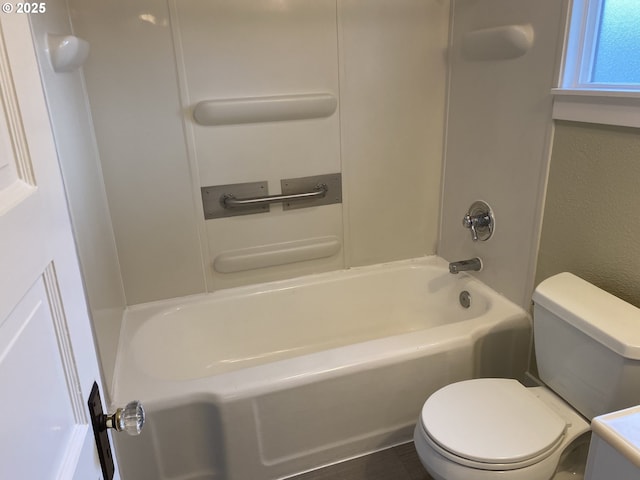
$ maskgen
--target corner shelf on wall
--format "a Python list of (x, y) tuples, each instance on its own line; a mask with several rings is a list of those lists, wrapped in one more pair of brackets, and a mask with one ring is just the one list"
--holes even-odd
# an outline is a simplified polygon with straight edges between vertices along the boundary
[(300, 94), (205, 100), (196, 104), (193, 110), (193, 118), (199, 125), (208, 126), (229, 125), (311, 119), (329, 117), (337, 110), (337, 97), (330, 93), (310, 93), (308, 94)]
[(523, 25), (509, 25), (491, 28), (475, 30), (464, 34), (462, 41), (462, 56), (467, 60), (505, 60), (518, 58), (526, 54), (532, 47), (534, 43), (535, 33), (533, 27), (529, 24)]
[(81, 67), (84, 63), (89, 55), (90, 47), (89, 43), (83, 39), (73, 35), (61, 35), (47, 34), (47, 44), (49, 56), (52, 68), (56, 73), (69, 72), (73, 71)]

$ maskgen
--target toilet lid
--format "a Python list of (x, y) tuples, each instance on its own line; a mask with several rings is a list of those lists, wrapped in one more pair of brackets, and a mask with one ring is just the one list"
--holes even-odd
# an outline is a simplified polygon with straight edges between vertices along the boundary
[(558, 443), (566, 428), (566, 423), (560, 416), (517, 381), (509, 379), (477, 379), (453, 383), (439, 390), (429, 397), (421, 412), (421, 420), (426, 433), (441, 447), (457, 456), (477, 462), (506, 464), (522, 462), (541, 455)]

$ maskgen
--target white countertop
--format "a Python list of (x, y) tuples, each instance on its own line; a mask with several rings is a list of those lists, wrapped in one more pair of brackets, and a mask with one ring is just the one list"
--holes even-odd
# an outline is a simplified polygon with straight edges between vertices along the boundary
[(640, 406), (637, 406), (596, 417), (592, 420), (592, 430), (613, 447), (617, 450), (636, 466), (640, 467)]

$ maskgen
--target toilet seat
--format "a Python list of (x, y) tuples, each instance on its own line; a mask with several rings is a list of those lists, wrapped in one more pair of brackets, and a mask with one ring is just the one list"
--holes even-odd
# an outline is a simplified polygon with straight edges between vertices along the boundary
[(446, 459), (458, 465), (475, 470), (480, 470), (499, 471), (504, 472), (512, 470), (520, 470), (533, 465), (539, 464), (552, 455), (562, 443), (564, 438), (560, 437), (557, 442), (552, 445), (548, 450), (537, 456), (524, 461), (512, 463), (498, 463), (473, 461), (456, 455), (444, 449), (433, 440), (426, 431), (422, 428), (423, 437), (427, 444), (437, 453)]
[(526, 467), (541, 461), (553, 453), (562, 442), (567, 428), (566, 421), (519, 382), (509, 379), (476, 379), (451, 384), (435, 392), (424, 405), (421, 414), (421, 425), (427, 442), (441, 455), (456, 463), (472, 468), (486, 470), (512, 470)]

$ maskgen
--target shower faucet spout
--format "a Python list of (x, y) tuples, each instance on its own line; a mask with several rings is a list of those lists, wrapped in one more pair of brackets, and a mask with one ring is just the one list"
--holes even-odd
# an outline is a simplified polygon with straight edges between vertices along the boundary
[(453, 262), (449, 263), (449, 271), (453, 274), (457, 274), (461, 271), (480, 271), (482, 268), (482, 262), (480, 258), (475, 257), (471, 259)]

